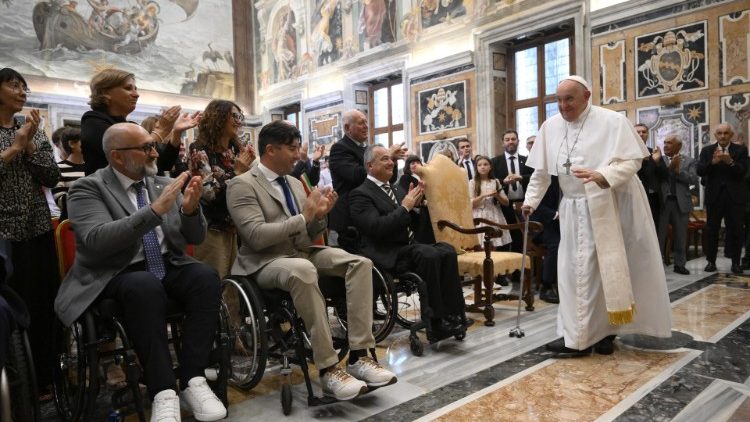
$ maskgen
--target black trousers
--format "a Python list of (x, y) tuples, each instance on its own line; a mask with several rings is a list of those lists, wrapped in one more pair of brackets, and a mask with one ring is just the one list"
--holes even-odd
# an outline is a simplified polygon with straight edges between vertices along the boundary
[(161, 281), (148, 271), (127, 271), (118, 275), (109, 282), (99, 297), (113, 299), (119, 302), (123, 310), (123, 324), (143, 368), (146, 382), (151, 397), (164, 389), (176, 389), (176, 379), (169, 350), (166, 324), (167, 298), (179, 303), (186, 316), (182, 324), (181, 351), (179, 357), (179, 377), (182, 389), (187, 388), (187, 381), (196, 376), (202, 376), (209, 363), (209, 355), (217, 326), (220, 297), (220, 280), (216, 271), (204, 263), (194, 263), (182, 266), (175, 266), (167, 263), (165, 279)]
[(647, 196), (655, 226), (658, 228), (659, 221), (661, 213), (661, 202), (660, 193), (656, 192), (651, 193), (647, 193)]
[(558, 251), (560, 240), (560, 235), (559, 220), (554, 220), (545, 224), (543, 231), (534, 238), (535, 243), (541, 244), (545, 247), (547, 254), (543, 259), (542, 272), (542, 284), (545, 289), (551, 288), (557, 285), (557, 273)]
[(59, 286), (59, 278), (53, 232), (51, 230), (28, 240), (12, 242), (12, 255), (13, 273), (8, 283), (26, 304), (31, 320), (28, 334), (33, 356), (38, 385), (41, 392), (52, 383), (55, 352), (52, 338), (61, 338), (54, 332), (55, 322), (54, 302)]
[(725, 228), (725, 248), (728, 252), (733, 264), (739, 265), (742, 248), (743, 228), (744, 204), (737, 204), (733, 202), (727, 192), (724, 190), (720, 192), (717, 200), (710, 204), (706, 204), (707, 218), (705, 230), (705, 238), (704, 249), (707, 261), (711, 262), (715, 262), (718, 248), (718, 239), (719, 231), (722, 219), (724, 220)]
[(462, 315), (464, 304), (463, 292), (460, 284), (456, 254), (453, 247), (445, 243), (440, 242), (433, 245), (421, 244), (412, 244), (402, 247), (398, 252), (396, 267), (396, 272), (413, 271), (424, 280), (428, 293), (429, 306), (432, 310), (434, 318), (443, 318), (449, 315)]

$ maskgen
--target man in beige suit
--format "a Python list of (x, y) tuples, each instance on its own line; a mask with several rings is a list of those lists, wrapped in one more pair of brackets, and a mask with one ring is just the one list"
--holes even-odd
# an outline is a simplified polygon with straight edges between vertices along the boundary
[[(307, 198), (300, 180), (288, 177), (299, 158), (300, 132), (287, 122), (275, 121), (263, 127), (259, 133), (258, 147), (260, 162), (249, 171), (231, 180), (227, 187), (227, 201), (229, 210), (241, 238), (242, 244), (232, 270), (233, 274), (253, 275), (260, 287), (266, 289), (278, 288), (290, 292), (294, 304), (310, 333), (315, 364), (319, 369), (324, 394), (343, 400), (353, 399), (371, 387), (385, 386), (396, 382), (396, 376), (367, 355), (367, 350), (376, 346), (372, 332), (372, 262), (366, 258), (350, 254), (341, 249), (313, 245), (314, 240), (322, 234), (327, 225), (326, 216), (335, 204), (338, 195), (329, 188), (313, 191)], [(330, 275), (344, 278), (346, 287), (349, 343), (351, 350), (346, 372), (337, 366), (338, 358), (333, 346), (324, 298), (318, 286), (318, 275)]]

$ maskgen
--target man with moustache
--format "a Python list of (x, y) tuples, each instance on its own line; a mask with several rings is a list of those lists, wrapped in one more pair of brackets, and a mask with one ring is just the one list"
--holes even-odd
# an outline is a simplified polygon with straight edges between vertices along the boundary
[(697, 166), (697, 173), (705, 187), (704, 203), (707, 216), (705, 231), (704, 251), (708, 262), (703, 271), (712, 272), (717, 271), (716, 262), (719, 230), (723, 218), (726, 230), (725, 251), (731, 256), (731, 271), (736, 274), (743, 274), (740, 257), (742, 251), (743, 217), (744, 209), (748, 194), (745, 179), (748, 163), (748, 152), (746, 147), (731, 142), (734, 132), (729, 124), (722, 123), (713, 131), (717, 142), (707, 146), (701, 150)]
[[(157, 176), (157, 146), (143, 127), (129, 123), (115, 123), (103, 135), (103, 148), (110, 165), (74, 183), (68, 193), (68, 210), (77, 246), (75, 261), (60, 287), (54, 307), (63, 324), (70, 326), (98, 299), (113, 299), (121, 305), (123, 322), (144, 371), (145, 383), (152, 400), (152, 421), (180, 421), (180, 401), (177, 391), (198, 421), (215, 421), (226, 417), (226, 409), (208, 386), (203, 374), (207, 366), (217, 324), (220, 299), (220, 280), (215, 270), (185, 254), (187, 244), (200, 244), (206, 236), (207, 224), (200, 207), (202, 181), (200, 176), (190, 178), (187, 171), (175, 179)], [(181, 335), (182, 345), (179, 354), (179, 375), (174, 373), (167, 336), (166, 307), (168, 298), (179, 302), (186, 315)], [(180, 191), (187, 182), (184, 195)]]
[(660, 253), (655, 230), (643, 230), (643, 222), (650, 217), (646, 195), (636, 173), (648, 152), (629, 120), (618, 113), (590, 104), (591, 91), (589, 83), (579, 76), (568, 76), (559, 83), (556, 94), (560, 113), (545, 121), (539, 130), (527, 164), (535, 169), (527, 189), (523, 212), (529, 216), (538, 207), (551, 181), (551, 176), (557, 176), (562, 194), (559, 210), (561, 236), (558, 270), (559, 305), (557, 331), (563, 338), (547, 345), (547, 349), (561, 356), (581, 356), (591, 354), (592, 348), (601, 355), (614, 353), (614, 335), (636, 333), (668, 338), (671, 334), (671, 315), (664, 271), (659, 259)]
[[(656, 170), (657, 164), (661, 161), (662, 153), (656, 145), (654, 149), (646, 147), (651, 155), (644, 158), (642, 162), (641, 167), (638, 172), (638, 176), (642, 183), (647, 194), (649, 203), (656, 228), (658, 227), (660, 212), (660, 207), (662, 203), (662, 198), (660, 190), (660, 183), (657, 177)], [(636, 131), (646, 146), (649, 136), (649, 128), (645, 125), (640, 123), (635, 125)]]
[(672, 237), (674, 260), (674, 273), (686, 275), (691, 273), (685, 268), (686, 260), (686, 248), (689, 214), (693, 209), (690, 186), (698, 183), (698, 177), (696, 171), (696, 161), (687, 155), (680, 153), (683, 144), (679, 136), (672, 134), (666, 137), (664, 141), (664, 155), (656, 163), (656, 171), (662, 195), (662, 204), (658, 227), (658, 237), (662, 255), (666, 257), (666, 241), (668, 225), (672, 225)]
[[(372, 262), (367, 258), (350, 254), (342, 249), (315, 245), (314, 241), (320, 237), (327, 225), (326, 219), (337, 200), (337, 194), (330, 189), (315, 189), (306, 197), (301, 181), (289, 176), (299, 158), (300, 131), (294, 126), (285, 121), (275, 121), (264, 126), (258, 136), (259, 163), (248, 171), (230, 181), (227, 188), (227, 204), (242, 241), (231, 274), (252, 275), (262, 289), (281, 289), (289, 292), (295, 307), (309, 331), (314, 363), (319, 370), (323, 393), (339, 400), (351, 400), (373, 387), (382, 387), (396, 382), (396, 376), (367, 355), (367, 350), (376, 347), (372, 331), (373, 306), (372, 295)], [(338, 366), (338, 356), (333, 347), (325, 300), (318, 285), (319, 275), (343, 277), (346, 290), (348, 339), (350, 347), (349, 359), (346, 371)]]
[[(517, 202), (523, 202), (526, 188), (533, 170), (526, 165), (526, 157), (518, 153), (518, 133), (513, 129), (507, 129), (503, 135), (503, 143), (504, 153), (497, 156), (492, 159), (492, 165), (494, 172), (494, 177), (502, 182), (502, 187), (510, 201), (509, 206), (500, 206), (508, 225), (518, 222), (515, 211), (514, 204)], [(519, 231), (511, 231), (512, 243), (511, 251), (522, 252), (523, 236)]]

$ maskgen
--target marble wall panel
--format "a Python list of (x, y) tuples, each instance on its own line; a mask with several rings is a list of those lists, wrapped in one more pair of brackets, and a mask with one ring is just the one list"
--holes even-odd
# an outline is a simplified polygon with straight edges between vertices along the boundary
[(625, 94), (626, 90), (625, 85), (625, 39), (600, 45), (600, 65), (601, 99), (600, 97), (601, 104), (612, 104), (626, 101)]
[(738, 93), (740, 94), (729, 95), (720, 97), (721, 117), (721, 121), (728, 123), (734, 128), (735, 134), (734, 140), (747, 146), (750, 138), (750, 93)]
[(750, 10), (743, 11), (721, 16), (719, 18), (719, 43), (721, 54), (721, 86), (750, 82), (750, 59), (748, 56), (750, 52), (750, 37), (747, 36), (750, 31)]

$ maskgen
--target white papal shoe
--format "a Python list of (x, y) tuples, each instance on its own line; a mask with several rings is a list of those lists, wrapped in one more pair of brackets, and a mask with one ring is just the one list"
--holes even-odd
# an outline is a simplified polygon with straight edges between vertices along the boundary
[(227, 410), (208, 385), (204, 377), (195, 377), (189, 380), (188, 385), (180, 394), (182, 402), (186, 409), (192, 411), (194, 418), (198, 421), (215, 421), (220, 420), (226, 417)]
[(150, 422), (181, 422), (179, 399), (175, 391), (171, 389), (164, 390), (156, 394), (152, 403), (151, 415)]
[(340, 368), (334, 367), (327, 371), (321, 378), (322, 388), (324, 395), (335, 398), (338, 400), (351, 400), (366, 392), (368, 388), (366, 383), (355, 378)]

